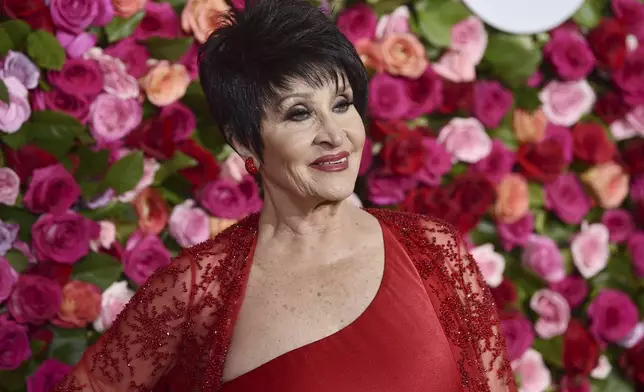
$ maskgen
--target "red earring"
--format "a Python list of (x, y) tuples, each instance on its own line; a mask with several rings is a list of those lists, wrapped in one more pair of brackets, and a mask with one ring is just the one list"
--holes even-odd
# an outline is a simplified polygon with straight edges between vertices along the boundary
[(249, 174), (254, 175), (258, 173), (258, 168), (257, 168), (253, 159), (253, 158), (250, 157), (245, 160), (245, 167), (247, 171)]

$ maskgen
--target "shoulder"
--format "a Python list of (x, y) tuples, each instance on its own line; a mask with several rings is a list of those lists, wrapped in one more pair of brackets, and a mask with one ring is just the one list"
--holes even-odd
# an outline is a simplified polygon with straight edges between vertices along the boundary
[(397, 233), (403, 234), (413, 237), (437, 240), (458, 240), (459, 236), (458, 232), (453, 225), (439, 218), (408, 212), (374, 208), (366, 210), (371, 214)]

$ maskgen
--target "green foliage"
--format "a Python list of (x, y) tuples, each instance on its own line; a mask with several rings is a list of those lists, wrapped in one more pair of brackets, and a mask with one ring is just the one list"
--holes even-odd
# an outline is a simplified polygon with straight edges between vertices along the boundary
[(87, 346), (87, 333), (86, 329), (74, 329), (60, 328), (52, 325), (50, 327), (53, 337), (49, 347), (49, 357), (55, 358), (64, 363), (71, 365), (75, 365), (80, 359)]
[(105, 26), (105, 31), (107, 38), (108, 42), (111, 43), (121, 40), (131, 35), (136, 28), (140, 23), (144, 16), (144, 11), (140, 11), (128, 18), (115, 17), (114, 19)]
[(442, 2), (439, 4), (430, 4), (433, 2), (419, 2), (416, 6), (417, 22), (421, 35), (429, 42), (433, 45), (440, 48), (449, 46), (451, 39), (451, 27), (471, 15), (470, 11), (466, 8), (464, 4), (456, 2)]
[(9, 94), (8, 89), (4, 81), (0, 80), (0, 101), (5, 103), (9, 103), (10, 102), (9, 98)]
[(31, 31), (31, 27), (25, 22), (15, 19), (17, 20), (10, 20), (0, 23), (0, 57), (4, 57), (8, 52), (10, 50), (22, 50), (26, 41), (27, 37)]
[(197, 163), (194, 159), (180, 152), (175, 152), (174, 156), (169, 160), (164, 162), (160, 167), (155, 176), (154, 185), (160, 185), (172, 174), (180, 170), (185, 168), (194, 167)]
[(599, 23), (606, 9), (608, 4), (608, 0), (585, 0), (582, 5), (572, 17), (573, 21), (579, 25), (586, 28), (592, 28), (596, 27)]
[(103, 253), (97, 253), (91, 252), (80, 261), (73, 266), (71, 279), (91, 283), (99, 287), (103, 291), (108, 288), (111, 284), (119, 279), (123, 271), (123, 266), (119, 261), (108, 255)]
[(155, 37), (149, 37), (144, 43), (151, 57), (160, 60), (165, 59), (173, 62), (179, 60), (193, 43), (192, 37), (167, 38)]
[(101, 189), (113, 189), (118, 196), (134, 188), (140, 180), (143, 174), (144, 157), (142, 151), (135, 151), (123, 157), (116, 162), (109, 168), (101, 185)]
[(64, 50), (56, 38), (49, 32), (42, 30), (31, 31), (27, 37), (27, 52), (36, 65), (44, 69), (61, 70), (65, 62), (65, 52)]
[(522, 86), (531, 75), (536, 71), (542, 60), (542, 54), (540, 49), (529, 36), (522, 36), (498, 33), (489, 35), (488, 46), (484, 55), (484, 61), (489, 67), (492, 74), (510, 86), (514, 88)]

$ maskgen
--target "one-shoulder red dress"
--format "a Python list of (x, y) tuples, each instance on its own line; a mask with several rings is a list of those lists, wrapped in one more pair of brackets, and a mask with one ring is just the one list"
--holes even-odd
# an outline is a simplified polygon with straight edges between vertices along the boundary
[(460, 374), (441, 324), (416, 269), (399, 242), (389, 229), (383, 225), (385, 249), (385, 265), (383, 277), (377, 294), (365, 311), (351, 324), (334, 334), (281, 355), (246, 373), (223, 384), (221, 392), (245, 392), (249, 391), (278, 392), (411, 392), (421, 391), (462, 392)]

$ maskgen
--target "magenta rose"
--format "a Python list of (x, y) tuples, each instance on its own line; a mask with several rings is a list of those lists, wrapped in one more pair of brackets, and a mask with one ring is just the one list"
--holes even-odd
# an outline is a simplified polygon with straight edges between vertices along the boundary
[(30, 183), (24, 198), (24, 203), (29, 210), (36, 213), (43, 213), (47, 212), (55, 214), (63, 212), (70, 208), (79, 197), (81, 193), (80, 187), (70, 173), (61, 165), (61, 164), (57, 164), (34, 170)]
[(145, 6), (145, 15), (142, 20), (133, 33), (133, 37), (137, 40), (143, 41), (151, 37), (174, 38), (180, 35), (181, 29), (179, 18), (177, 14), (173, 9), (171, 4), (166, 2), (154, 2), (148, 1)]
[(565, 80), (577, 80), (582, 79), (592, 72), (595, 65), (595, 58), (588, 44), (582, 35), (573, 30), (558, 29), (552, 35), (544, 49), (544, 53), (551, 63), (560, 77)]
[(339, 29), (354, 45), (362, 39), (372, 39), (375, 34), (378, 21), (378, 17), (369, 5), (363, 3), (359, 3), (351, 7), (345, 9), (338, 15), (336, 23)]
[(534, 218), (531, 213), (527, 213), (522, 218), (515, 222), (510, 224), (506, 223), (497, 222), (497, 231), (499, 235), (501, 244), (504, 250), (507, 252), (518, 246), (522, 246), (526, 244), (530, 237), (534, 229)]
[(546, 134), (544, 140), (556, 140), (561, 147), (562, 153), (566, 164), (570, 164), (573, 159), (573, 142), (571, 130), (563, 126), (560, 126), (549, 123), (546, 128)]
[(63, 363), (53, 358), (49, 358), (42, 363), (34, 373), (27, 377), (27, 392), (49, 392), (60, 383), (67, 374), (72, 370), (72, 366)]
[(176, 102), (170, 105), (165, 106), (161, 109), (160, 114), (161, 119), (165, 120), (169, 120), (173, 130), (173, 141), (180, 141), (190, 138), (196, 127), (196, 119), (194, 112), (180, 102)]
[(50, 0), (49, 5), (52, 19), (55, 25), (60, 29), (74, 33), (79, 33), (87, 29), (97, 18), (99, 14), (101, 2), (94, 0)]
[(613, 0), (611, 3), (611, 7), (613, 12), (621, 24), (625, 26), (628, 32), (636, 36), (641, 43), (644, 39), (644, 4), (636, 0)]
[(565, 273), (563, 259), (559, 249), (553, 240), (545, 236), (533, 234), (529, 238), (525, 243), (521, 257), (522, 264), (532, 270), (548, 282), (556, 282), (561, 280), (565, 277)]
[(0, 370), (15, 370), (26, 360), (31, 356), (30, 344), (26, 327), (11, 321), (0, 322), (0, 354)]
[[(146, 64), (150, 57), (146, 47), (137, 43), (136, 39), (133, 37), (128, 37), (108, 47), (104, 51), (104, 53), (112, 57), (121, 59), (126, 67), (127, 72), (136, 78), (141, 78), (148, 72), (148, 65)], [(150, 4), (158, 4), (156, 3), (147, 3)]]
[(161, 240), (156, 235), (146, 235), (141, 232), (137, 231), (128, 239), (122, 260), (124, 265), (124, 273), (137, 284), (142, 285), (157, 269), (169, 265), (171, 261), (171, 255)]
[(0, 257), (0, 303), (2, 303), (8, 298), (12, 291), (18, 279), (18, 274), (13, 268), (9, 262), (4, 257)]
[(108, 143), (118, 141), (128, 134), (133, 130), (141, 123), (143, 114), (141, 105), (135, 98), (123, 99), (111, 94), (103, 93), (96, 98), (91, 106), (90, 119), (91, 125), (90, 130), (92, 134), (99, 142)]
[(482, 80), (475, 83), (474, 88), (473, 111), (474, 116), (484, 124), (488, 128), (494, 128), (498, 127), (501, 121), (512, 107), (513, 99), (511, 92), (503, 87), (499, 82)]
[(516, 153), (506, 147), (502, 141), (493, 138), (492, 143), (492, 149), (489, 155), (470, 166), (470, 170), (485, 175), (492, 183), (499, 184), (505, 175), (511, 172), (516, 160)]
[(634, 106), (644, 104), (644, 47), (641, 46), (633, 52), (628, 53), (622, 66), (613, 73), (613, 81), (622, 91), (624, 99), (627, 103)]
[(410, 178), (393, 175), (385, 173), (383, 170), (375, 170), (367, 177), (368, 198), (371, 202), (377, 205), (393, 205), (401, 203), (405, 198), (407, 191), (416, 185), (416, 181)]
[(502, 317), (500, 323), (500, 328), (502, 333), (506, 340), (508, 356), (510, 361), (514, 361), (520, 358), (526, 350), (532, 346), (535, 337), (533, 332), (531, 323), (521, 314), (517, 312), (507, 317)]
[(98, 62), (91, 59), (80, 59), (70, 59), (66, 61), (63, 67), (60, 71), (49, 71), (48, 76), (48, 80), (52, 85), (69, 94), (90, 99), (94, 98), (103, 90), (104, 84), (104, 79), (102, 71)]
[(614, 243), (621, 243), (627, 240), (631, 235), (635, 229), (635, 224), (632, 216), (630, 212), (624, 209), (613, 209), (609, 210), (606, 210), (602, 216), (601, 221), (609, 230), (610, 237), (610, 241)]
[(170, 235), (175, 239), (180, 246), (187, 247), (195, 245), (205, 241), (210, 237), (210, 218), (206, 212), (202, 209), (194, 206), (194, 200), (188, 199), (182, 203), (174, 207), (168, 222)]
[(59, 283), (52, 279), (38, 275), (21, 275), (18, 280), (10, 297), (7, 303), (10, 312), (14, 319), (20, 323), (29, 323), (37, 325), (41, 325), (51, 320), (58, 312), (62, 302), (62, 289)]
[(447, 150), (432, 137), (424, 137), (422, 141), (422, 146), (425, 152), (422, 167), (412, 176), (420, 182), (430, 186), (438, 186), (441, 182), (442, 176), (451, 170), (452, 166), (452, 156)]
[(41, 215), (32, 227), (32, 245), (37, 258), (42, 261), (51, 260), (62, 263), (71, 264), (76, 262), (89, 253), (89, 241), (99, 236), (100, 232), (100, 228), (97, 223), (90, 220), (72, 211), (67, 211), (58, 215), (48, 214)]
[(644, 277), (644, 232), (638, 231), (630, 236), (627, 247), (632, 261), (633, 267), (635, 274), (639, 277)]
[(195, 40), (188, 50), (187, 50), (179, 61), (180, 64), (184, 65), (186, 69), (191, 80), (197, 79), (198, 75), (198, 57), (199, 49), (200, 45)]
[(620, 291), (611, 289), (603, 289), (595, 298), (588, 307), (587, 312), (589, 319), (589, 328), (591, 332), (599, 342), (617, 342), (623, 339), (636, 327), (639, 317), (637, 308), (628, 295)]
[(361, 156), (360, 166), (358, 175), (362, 176), (365, 175), (371, 167), (373, 162), (372, 143), (371, 139), (368, 137), (366, 137)]
[(34, 93), (35, 96), (42, 94), (43, 103), (46, 109), (63, 112), (75, 118), (80, 122), (84, 124), (87, 122), (89, 114), (90, 102), (88, 98), (74, 95), (53, 87), (52, 91), (46, 92), (42, 92), (38, 91)]
[(368, 103), (370, 114), (379, 119), (390, 120), (403, 118), (409, 111), (412, 104), (407, 96), (405, 80), (385, 73), (378, 73), (372, 77), (369, 83), (369, 96), (370, 98)]
[(232, 219), (240, 219), (249, 213), (257, 211), (261, 203), (256, 183), (246, 180), (238, 184), (230, 179), (224, 178), (207, 183), (200, 193), (200, 202), (213, 216), (221, 218)]
[(97, 41), (97, 37), (93, 34), (84, 32), (77, 35), (72, 33), (68, 33), (64, 31), (60, 30), (55, 34), (57, 39), (67, 54), (69, 58), (74, 59), (81, 58), (90, 48), (94, 47)]
[(581, 304), (588, 294), (589, 290), (588, 284), (585, 279), (579, 276), (566, 276), (563, 280), (556, 282), (550, 284), (550, 288), (563, 296), (567, 301), (570, 307), (573, 308)]
[(432, 112), (439, 108), (443, 101), (442, 84), (442, 79), (428, 67), (418, 79), (406, 79), (406, 93), (409, 103), (409, 108), (405, 117), (410, 119), (414, 119)]
[(581, 183), (576, 175), (570, 173), (561, 175), (553, 182), (545, 185), (545, 207), (550, 210), (554, 211), (557, 216), (564, 222), (570, 224), (580, 224), (590, 209), (592, 201), (590, 197), (585, 193)]

